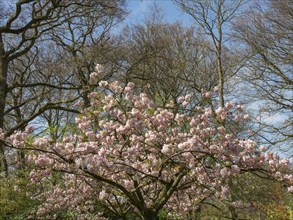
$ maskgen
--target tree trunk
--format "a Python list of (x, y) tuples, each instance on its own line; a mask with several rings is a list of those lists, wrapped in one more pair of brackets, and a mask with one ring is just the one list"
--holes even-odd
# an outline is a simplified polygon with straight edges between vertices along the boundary
[(144, 216), (143, 219), (146, 220), (159, 220), (159, 217), (156, 215), (146, 215), (148, 216)]
[(144, 210), (142, 214), (143, 214), (143, 219), (146, 220), (159, 220), (158, 214), (149, 209), (145, 210)]
[[(231, 215), (231, 219), (233, 220), (237, 220), (239, 219), (238, 216), (236, 208), (230, 204), (228, 207), (229, 210)], [(233, 194), (233, 190), (231, 190), (231, 195), (230, 193), (231, 199), (231, 203), (237, 201), (237, 199), (234, 193)], [(233, 183), (233, 182), (230, 178), (229, 183), (229, 188), (232, 189), (233, 189), (233, 186), (234, 184), (235, 186), (235, 182), (233, 185)]]
[(214, 46), (217, 48), (217, 68), (219, 80), (219, 92), (220, 106), (223, 107), (224, 107), (225, 103), (224, 102), (224, 76), (222, 62), (222, 30), (221, 11), (221, 6), (219, 6), (217, 14), (218, 18), (218, 31), (219, 39), (214, 41), (218, 42), (216, 43), (218, 44)]
[[(0, 128), (2, 128), (3, 130), (4, 124), (4, 113), (6, 100), (7, 94), (7, 79), (8, 65), (8, 61), (5, 56), (5, 53), (3, 41), (1, 33), (0, 34)], [(0, 162), (1, 166), (0, 168), (0, 172), (4, 171), (6, 176), (8, 175), (8, 166), (5, 153), (5, 147), (3, 143), (0, 143)]]
[(220, 106), (223, 107), (225, 106), (224, 99), (224, 76), (222, 67), (221, 52), (221, 46), (219, 46), (219, 48), (217, 60), (217, 65), (219, 81), (219, 94)]
[[(17, 168), (19, 171), (23, 171), (24, 170), (26, 166), (25, 155), (25, 151), (20, 149), (18, 149), (17, 152)], [(22, 121), (21, 112), (20, 108), (16, 108), (16, 110), (15, 111), (17, 124), (20, 124)], [(24, 126), (19, 129), (19, 130), (23, 131), (25, 130), (25, 126)]]
[(231, 215), (231, 219), (234, 220), (238, 220), (238, 215), (236, 210), (233, 206), (229, 206), (229, 210)]
[(199, 207), (194, 210), (194, 219), (199, 220), (201, 220), (201, 214), (202, 208), (201, 210), (201, 205), (199, 205)]

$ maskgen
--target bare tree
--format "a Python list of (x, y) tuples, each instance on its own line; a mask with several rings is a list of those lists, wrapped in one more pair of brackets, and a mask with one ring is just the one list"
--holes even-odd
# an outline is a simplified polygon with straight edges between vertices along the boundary
[[(224, 91), (226, 82), (232, 77), (236, 75), (243, 66), (243, 58), (236, 56), (233, 57), (236, 51), (231, 43), (230, 27), (231, 23), (240, 12), (242, 7), (246, 1), (244, 0), (173, 0), (183, 12), (189, 14), (200, 28), (203, 34), (209, 38), (211, 43), (210, 51), (215, 54), (216, 58), (215, 62), (216, 66), (216, 73), (218, 81), (219, 91), (219, 103), (221, 107), (225, 107), (225, 95)], [(238, 215), (235, 209), (230, 203), (228, 206), (232, 219), (238, 219)], [(232, 192), (231, 196), (232, 196), (231, 200), (235, 201)], [(226, 126), (225, 121), (222, 125)], [(202, 210), (198, 210), (199, 213)]]
[(187, 93), (192, 94), (194, 106), (204, 105), (205, 100), (202, 94), (203, 90), (207, 91), (217, 85), (217, 78), (214, 73), (216, 57), (210, 50), (211, 45), (205, 38), (192, 27), (185, 27), (182, 23), (178, 22), (171, 24), (164, 23), (159, 17), (159, 12), (156, 11), (156, 15), (151, 15), (145, 20), (143, 24), (138, 24), (127, 27), (122, 35), (123, 43), (121, 47), (122, 53), (121, 59), (123, 59), (122, 65), (125, 70), (124, 80), (135, 82), (140, 90), (149, 94), (157, 103), (162, 105), (167, 101), (172, 100), (176, 107), (178, 97), (186, 95)]
[[(259, 102), (260, 115), (257, 120), (259, 132), (258, 133), (266, 143), (274, 146), (285, 142), (292, 146), (292, 132), (293, 126), (292, 122), (293, 112), (293, 76), (292, 72), (293, 58), (293, 37), (292, 33), (293, 29), (293, 13), (292, 15), (293, 5), (291, 0), (266, 0), (261, 2), (256, 1), (247, 10), (234, 24), (234, 37), (243, 44), (243, 55), (247, 57), (246, 68), (241, 77), (249, 87), (249, 92), (247, 91), (246, 95), (252, 102)], [(278, 120), (274, 123), (273, 118), (283, 118), (283, 120)], [(290, 148), (283, 149), (284, 150), (290, 150)]]
[(201, 28), (206, 35), (210, 37), (212, 44), (211, 50), (216, 54), (217, 73), (219, 82), (219, 87), (220, 91), (219, 94), (220, 104), (223, 108), (224, 104), (224, 85), (225, 79), (229, 74), (229, 77), (239, 70), (239, 62), (231, 63), (225, 66), (223, 57), (224, 53), (224, 46), (228, 39), (228, 35), (225, 35), (228, 31), (229, 26), (228, 25), (238, 12), (240, 8), (244, 3), (244, 0), (189, 0), (173, 0), (180, 8), (184, 12), (190, 15), (194, 20)]
[[(2, 6), (7, 9), (1, 11), (0, 16), (1, 21), (0, 26), (0, 128), (4, 128), (4, 119), (5, 113), (18, 110), (21, 105), (18, 97), (20, 93), (24, 94), (19, 87), (26, 88), (31, 88), (36, 85), (30, 81), (30, 87), (17, 79), (18, 84), (8, 85), (8, 78), (14, 79), (13, 72), (9, 72), (9, 66), (15, 61), (34, 49), (35, 45), (46, 39), (43, 36), (52, 30), (75, 18), (86, 17), (90, 20), (99, 13), (101, 17), (116, 16), (119, 12), (121, 16), (121, 9), (125, 2), (124, 0), (120, 0), (108, 2), (96, 0), (95, 1), (83, 0), (68, 1), (66, 0), (18, 0), (7, 3), (1, 2)], [(57, 105), (40, 101), (38, 107), (33, 109), (33, 114), (21, 122), (18, 122), (14, 129), (20, 128), (44, 112), (48, 109), (55, 108)], [(6, 109), (7, 105), (7, 97), (9, 90), (14, 92), (18, 89), (18, 95), (14, 99), (14, 105), (13, 109)], [(0, 148), (1, 166), (7, 175), (8, 169), (8, 165), (5, 156), (4, 148), (1, 144)], [(51, 83), (42, 81), (37, 83), (46, 86)], [(88, 32), (84, 35), (88, 34), (93, 30), (89, 28)], [(13, 129), (5, 132), (9, 133), (13, 132)], [(42, 89), (44, 94), (47, 90)], [(27, 102), (22, 99), (21, 103)], [(39, 96), (43, 93), (38, 92)], [(48, 86), (52, 89), (54, 86)]]

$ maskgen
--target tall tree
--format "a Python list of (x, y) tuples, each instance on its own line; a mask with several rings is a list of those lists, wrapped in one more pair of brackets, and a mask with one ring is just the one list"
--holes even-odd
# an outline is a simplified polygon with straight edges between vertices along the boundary
[(179, 7), (182, 11), (190, 15), (194, 20), (198, 24), (202, 30), (210, 39), (212, 43), (212, 47), (209, 49), (216, 54), (216, 60), (219, 90), (219, 96), (220, 104), (223, 108), (225, 104), (224, 99), (224, 85), (225, 81), (228, 76), (230, 77), (238, 71), (241, 66), (238, 61), (234, 62), (229, 62), (225, 64), (224, 56), (225, 52), (228, 48), (226, 43), (228, 39), (227, 32), (229, 28), (229, 24), (238, 12), (245, 1), (241, 0), (199, 0), (173, 0)]
[(159, 9), (151, 11), (155, 11), (156, 15), (151, 14), (142, 24), (137, 24), (127, 27), (122, 35), (123, 43), (121, 49), (123, 55), (121, 59), (123, 59), (123, 68), (125, 68), (125, 80), (135, 82), (140, 91), (144, 91), (160, 104), (166, 103), (171, 100), (178, 106), (177, 99), (180, 95), (192, 94), (193, 102), (195, 106), (204, 105), (204, 97), (202, 97), (202, 90), (210, 90), (217, 85), (217, 77), (214, 78), (216, 66), (216, 56), (210, 50), (211, 44), (199, 33), (192, 27), (185, 27), (181, 22), (170, 23), (166, 23), (157, 15), (161, 13)]
[[(97, 1), (81, 0), (70, 1), (64, 0), (19, 0), (6, 3), (2, 1), (1, 3), (5, 10), (1, 10), (0, 37), (0, 128), (4, 128), (4, 118), (8, 91), (12, 89), (8, 87), (9, 67), (13, 61), (21, 57), (31, 51), (44, 35), (53, 29), (77, 17), (87, 17), (91, 20), (91, 15), (98, 12), (104, 15), (112, 16), (117, 10), (124, 5), (124, 0), (113, 1), (106, 3), (103, 1), (95, 0)], [(1, 167), (7, 174), (8, 166), (5, 157), (4, 146), (0, 146)], [(38, 112), (41, 114), (48, 108), (52, 108), (52, 106), (47, 105)]]
[[(182, 11), (190, 15), (203, 33), (210, 40), (211, 44), (210, 51), (215, 54), (216, 73), (218, 81), (219, 93), (219, 104), (223, 109), (225, 106), (225, 90), (226, 84), (243, 66), (243, 59), (236, 54), (236, 51), (232, 44), (230, 37), (231, 23), (236, 16), (240, 13), (245, 2), (244, 0), (174, 0), (174, 1)], [(232, 219), (237, 219), (238, 217), (235, 209), (230, 203), (229, 208)], [(222, 121), (223, 126), (226, 126), (226, 122)], [(233, 197), (231, 201), (235, 201)], [(232, 192), (231, 196), (233, 196)]]
[[(264, 1), (255, 1), (253, 5), (247, 9), (247, 11), (234, 22), (234, 36), (243, 46), (243, 54), (247, 59), (244, 72), (240, 76), (248, 86), (246, 91), (246, 95), (251, 101), (260, 103), (259, 106), (260, 112), (259, 120), (255, 121), (259, 124), (259, 134), (266, 143), (275, 146), (285, 142), (292, 146), (293, 140), (292, 132), (293, 102), (293, 77), (292, 70), (293, 64), (292, 60), (293, 38), (292, 34), (293, 28), (293, 13), (292, 15), (293, 5), (291, 0), (266, 0)], [(290, 148), (283, 148), (283, 150), (290, 150)], [(280, 120), (273, 120), (275, 118)]]

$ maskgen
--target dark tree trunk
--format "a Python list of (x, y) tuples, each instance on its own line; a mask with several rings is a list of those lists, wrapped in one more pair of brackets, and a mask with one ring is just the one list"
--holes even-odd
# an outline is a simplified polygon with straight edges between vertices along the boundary
[(229, 210), (231, 214), (231, 219), (234, 220), (238, 220), (239, 219), (238, 216), (236, 209), (234, 207), (230, 206), (229, 209)]
[(147, 210), (144, 210), (142, 214), (143, 214), (143, 219), (146, 220), (159, 220), (158, 214), (153, 211), (149, 209), (145, 209)]
[(146, 217), (145, 215), (143, 219), (146, 220), (159, 220), (159, 217), (156, 215), (147, 215)]
[[(6, 100), (7, 94), (7, 79), (8, 65), (8, 61), (5, 56), (5, 53), (3, 41), (1, 33), (0, 34), (0, 128), (2, 128), (3, 130), (4, 124), (4, 113)], [(0, 143), (0, 162), (1, 166), (0, 168), (0, 172), (5, 172), (6, 176), (8, 175), (8, 166), (5, 153), (5, 147), (3, 143)]]
[(194, 214), (194, 219), (199, 220), (201, 219), (201, 214), (202, 208), (201, 210), (201, 205), (199, 205), (199, 207), (195, 209)]

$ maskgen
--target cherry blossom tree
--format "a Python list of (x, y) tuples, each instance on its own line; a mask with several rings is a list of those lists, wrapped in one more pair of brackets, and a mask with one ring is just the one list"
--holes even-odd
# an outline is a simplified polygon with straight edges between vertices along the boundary
[[(263, 153), (266, 149), (257, 147), (256, 143), (248, 139), (240, 139), (228, 132), (224, 125), (230, 120), (239, 123), (247, 117), (242, 110), (241, 106), (234, 106), (229, 102), (223, 107), (219, 107), (215, 102), (211, 108), (201, 108), (193, 109), (190, 103), (192, 97), (188, 94), (178, 98), (178, 102), (182, 104), (180, 110), (174, 108), (173, 104), (169, 103), (164, 106), (158, 106), (144, 93), (138, 94), (134, 92), (134, 83), (128, 83), (125, 87), (116, 81), (112, 82), (100, 81), (98, 89), (88, 95), (91, 102), (90, 107), (84, 108), (76, 119), (76, 124), (79, 129), (79, 133), (65, 137), (62, 142), (53, 142), (48, 138), (44, 137), (35, 139), (31, 138), (33, 130), (30, 126), (23, 132), (15, 132), (11, 137), (5, 137), (1, 131), (0, 140), (10, 147), (28, 150), (27, 159), (31, 164), (32, 170), (30, 174), (32, 181), (40, 184), (42, 190), (31, 196), (42, 202), (36, 211), (37, 218), (48, 219), (58, 219), (64, 210), (74, 212), (79, 219), (101, 219), (109, 213), (124, 220), (129, 213), (141, 219), (157, 219), (162, 210), (168, 210), (171, 219), (178, 218), (187, 218), (203, 200), (212, 196), (219, 198), (226, 198), (230, 197), (229, 184), (229, 178), (243, 173), (250, 172), (262, 177), (279, 180), (293, 193), (293, 175), (282, 172), (288, 165), (289, 161), (271, 152)], [(98, 81), (103, 70), (101, 66), (97, 65), (96, 72), (90, 75), (93, 82)], [(212, 99), (213, 93), (207, 92), (206, 97)], [(190, 114), (193, 110), (198, 114)], [(97, 211), (97, 206), (102, 207)]]

